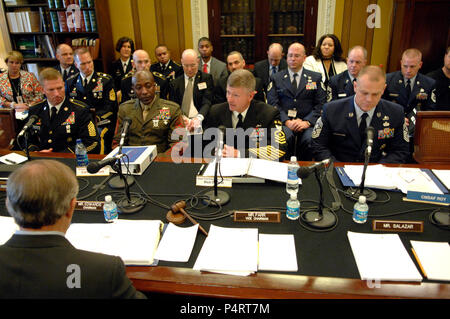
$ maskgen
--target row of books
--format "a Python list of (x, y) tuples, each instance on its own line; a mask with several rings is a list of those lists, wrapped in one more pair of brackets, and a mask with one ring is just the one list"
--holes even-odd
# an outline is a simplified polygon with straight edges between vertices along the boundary
[(86, 47), (89, 51), (91, 55), (94, 60), (98, 59), (100, 51), (100, 39), (98, 38), (94, 38), (84, 37), (82, 38), (76, 38), (71, 40), (71, 45), (74, 50), (81, 47)]
[(269, 32), (271, 34), (275, 33), (282, 34), (299, 34), (303, 33), (303, 13), (298, 13), (295, 12), (291, 13), (274, 13), (270, 15), (270, 19)]
[(95, 6), (94, 0), (48, 0), (48, 5), (50, 9), (64, 9), (71, 5), (77, 5), (81, 8), (94, 8)]
[(9, 29), (11, 33), (24, 32), (40, 32), (40, 17), (39, 12), (35, 11), (16, 11), (14, 12), (6, 12), (7, 22), (8, 20)]
[(286, 11), (299, 10), (303, 10), (304, 8), (304, 0), (272, 0), (271, 3), (271, 11)]
[[(255, 7), (255, 0), (226, 0), (222, 2), (221, 10), (222, 8), (222, 13), (234, 13), (254, 11)], [(270, 8), (272, 12), (280, 11), (282, 12), (286, 12), (298, 10), (303, 10), (305, 5), (304, 0), (273, 0), (269, 2), (271, 3)]]
[(79, 12), (79, 16), (75, 13), (63, 11), (50, 11), (49, 13), (53, 32), (97, 32), (97, 27), (96, 14), (94, 10), (83, 10)]
[(254, 30), (253, 13), (243, 13), (241, 14), (227, 14), (221, 16), (221, 35), (228, 34), (254, 34)]
[(226, 61), (227, 55), (233, 51), (237, 51), (241, 53), (246, 61), (247, 65), (254, 62), (254, 40), (251, 38), (223, 38), (222, 43), (223, 61)]

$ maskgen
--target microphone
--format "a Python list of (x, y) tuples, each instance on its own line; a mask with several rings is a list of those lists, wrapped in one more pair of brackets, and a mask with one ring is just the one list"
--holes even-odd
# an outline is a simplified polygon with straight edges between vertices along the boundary
[(330, 162), (331, 161), (328, 157), (328, 159), (323, 160), (320, 162), (318, 162), (306, 167), (302, 167), (301, 165), (297, 171), (297, 176), (300, 178), (305, 178), (308, 176), (316, 169), (327, 166)]
[(112, 158), (108, 158), (97, 162), (90, 162), (87, 167), (87, 171), (91, 174), (95, 174), (96, 173), (102, 168), (108, 165), (112, 165), (119, 159), (115, 157)]
[(27, 123), (25, 125), (20, 132), (17, 137), (20, 137), (24, 135), (25, 133), (39, 118), (37, 115), (32, 115), (29, 119)]
[(220, 158), (222, 157), (222, 152), (224, 145), (224, 140), (226, 128), (226, 127), (222, 125), (218, 127), (219, 133), (217, 145), (217, 151), (216, 155)]
[(373, 141), (375, 133), (375, 129), (373, 127), (369, 126), (366, 130), (367, 140), (367, 152), (368, 156), (370, 156), (373, 146)]
[(126, 117), (123, 121), (123, 125), (120, 142), (119, 143), (119, 151), (121, 154), (122, 147), (124, 144), (126, 135), (127, 135), (129, 128), (132, 122), (132, 121), (130, 118)]

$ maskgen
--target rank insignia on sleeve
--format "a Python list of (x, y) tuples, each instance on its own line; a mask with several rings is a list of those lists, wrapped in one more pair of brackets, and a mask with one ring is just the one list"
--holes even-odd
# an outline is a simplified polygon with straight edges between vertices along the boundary
[(91, 120), (88, 125), (88, 128), (89, 136), (93, 137), (97, 136), (97, 132), (95, 126)]
[(433, 89), (431, 93), (431, 99), (433, 103), (436, 103), (436, 96), (435, 91), (437, 90)]
[(323, 126), (322, 118), (320, 116), (318, 120), (317, 120), (312, 133), (312, 138), (318, 138), (320, 136)]
[(114, 89), (111, 89), (109, 93), (109, 97), (110, 101), (115, 101), (116, 99), (116, 95)]
[(409, 143), (410, 139), (409, 141), (409, 132), (408, 127), (405, 122), (403, 125), (403, 137), (405, 141), (405, 142)]

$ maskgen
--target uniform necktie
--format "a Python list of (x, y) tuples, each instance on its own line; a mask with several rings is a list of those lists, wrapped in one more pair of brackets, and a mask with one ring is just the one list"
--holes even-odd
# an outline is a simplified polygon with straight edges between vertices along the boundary
[(148, 115), (149, 111), (147, 107), (144, 107), (143, 112), (143, 120), (145, 121)]
[(277, 70), (276, 66), (273, 66), (271, 67), (272, 73), (271, 75), (274, 75), (277, 71)]
[(203, 66), (203, 71), (204, 73), (208, 73), (208, 67), (207, 63), (204, 63)]
[(293, 75), (292, 87), (295, 93), (297, 90), (297, 79), (296, 79), (298, 75), (299, 74), (295, 73)]
[(189, 77), (187, 86), (186, 86), (182, 102), (182, 113), (187, 116), (189, 116), (189, 113), (191, 105), (193, 94), (193, 78), (190, 78)]
[(239, 113), (237, 117), (238, 117), (238, 121), (236, 125), (236, 128), (243, 128), (243, 117), (241, 113)]
[(126, 73), (127, 65), (127, 63), (124, 63), (123, 66), (123, 72)]
[(63, 75), (63, 80), (65, 81), (67, 78), (67, 70), (64, 70)]
[(54, 121), (56, 117), (57, 111), (56, 107), (52, 107), (51, 109), (50, 122), (53, 122)]
[(84, 80), (83, 87), (86, 88), (88, 83), (88, 81), (86, 77)]
[(363, 113), (361, 117), (361, 121), (359, 127), (359, 131), (361, 139), (361, 144), (363, 144), (366, 138), (367, 121), (368, 113)]
[(408, 102), (411, 94), (411, 82), (409, 78), (407, 81), (406, 90), (406, 94), (407, 100)]

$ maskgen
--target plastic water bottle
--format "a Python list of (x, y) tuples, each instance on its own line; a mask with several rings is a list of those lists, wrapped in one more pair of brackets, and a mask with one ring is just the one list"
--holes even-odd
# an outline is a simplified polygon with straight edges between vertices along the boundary
[(300, 203), (297, 198), (297, 193), (291, 193), (290, 196), (290, 198), (287, 202), (286, 216), (288, 219), (295, 220), (299, 218), (300, 212)]
[(76, 156), (77, 166), (81, 167), (86, 166), (90, 163), (89, 162), (86, 148), (82, 142), (81, 139), (77, 139), (76, 142), (75, 152)]
[(289, 194), (293, 194), (297, 195), (299, 187), (299, 180), (297, 175), (297, 171), (299, 168), (299, 166), (297, 162), (296, 156), (292, 156), (289, 163), (288, 164), (288, 173), (286, 187), (286, 192)]
[(118, 218), (118, 209), (116, 204), (112, 199), (111, 195), (107, 195), (106, 197), (105, 195), (105, 202), (103, 206), (104, 216), (105, 220), (109, 223), (111, 223), (115, 222)]
[(354, 222), (361, 224), (365, 223), (367, 221), (368, 213), (368, 206), (366, 202), (366, 197), (362, 195), (359, 198), (358, 202), (355, 203), (353, 211), (353, 218)]

